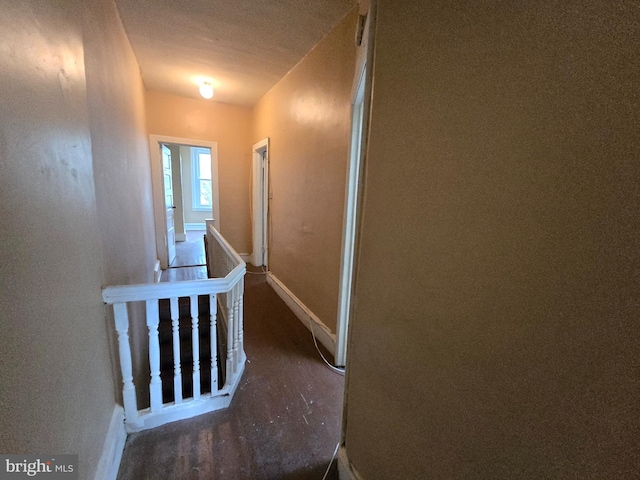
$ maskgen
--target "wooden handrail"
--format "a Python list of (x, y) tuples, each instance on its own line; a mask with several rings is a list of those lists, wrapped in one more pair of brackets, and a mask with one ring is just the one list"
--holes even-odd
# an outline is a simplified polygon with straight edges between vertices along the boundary
[(237, 282), (243, 278), (246, 271), (246, 263), (240, 259), (240, 263), (225, 278), (219, 278), (163, 283), (135, 284), (129, 285), (109, 286), (104, 288), (102, 294), (104, 303), (109, 304), (169, 298), (172, 297), (181, 297), (193, 295), (215, 294), (229, 291)]
[(240, 256), (227, 241), (215, 228), (213, 225), (213, 221), (207, 221), (206, 223), (208, 230), (216, 239), (220, 245), (225, 251), (236, 263), (241, 264), (245, 264), (244, 260)]

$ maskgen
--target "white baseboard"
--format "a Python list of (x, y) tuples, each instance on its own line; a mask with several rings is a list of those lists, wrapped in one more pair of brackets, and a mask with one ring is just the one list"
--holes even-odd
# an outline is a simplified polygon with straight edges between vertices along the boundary
[(338, 452), (338, 471), (340, 480), (363, 480), (363, 478), (357, 471), (350, 462), (347, 456), (346, 450), (344, 445), (340, 445)]
[(252, 258), (252, 255), (248, 253), (239, 253), (239, 255), (245, 263), (250, 263)]
[(176, 242), (185, 242), (186, 240), (186, 233), (175, 233), (175, 238)]
[(94, 478), (94, 480), (116, 480), (127, 436), (125, 431), (124, 416), (124, 409), (119, 405), (115, 405), (108, 431), (104, 442), (103, 449)]
[(156, 260), (153, 273), (154, 273), (154, 283), (159, 283), (160, 281), (161, 275), (162, 273), (160, 264), (160, 260)]
[(276, 277), (270, 271), (267, 276), (267, 282), (279, 296), (289, 307), (310, 332), (311, 328), (317, 340), (334, 356), (336, 347), (336, 335), (305, 305)]
[(194, 230), (206, 230), (206, 225), (203, 221), (203, 223), (185, 223), (184, 225), (185, 231)]

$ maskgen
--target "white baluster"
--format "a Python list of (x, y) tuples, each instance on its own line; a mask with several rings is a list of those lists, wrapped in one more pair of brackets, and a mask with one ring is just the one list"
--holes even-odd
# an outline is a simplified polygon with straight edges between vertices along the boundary
[(217, 333), (216, 329), (217, 319), (217, 308), (216, 295), (210, 295), (209, 299), (210, 311), (210, 339), (211, 361), (211, 394), (212, 396), (217, 393), (218, 372), (217, 355)]
[(127, 303), (116, 303), (113, 305), (116, 330), (118, 335), (120, 363), (123, 385), (123, 401), (125, 413), (125, 418), (128, 423), (133, 423), (138, 416), (137, 402), (135, 388), (133, 381), (131, 352), (128, 333), (129, 325)]
[(234, 366), (233, 361), (234, 355), (233, 350), (234, 338), (234, 309), (229, 297), (229, 293), (227, 293), (226, 303), (227, 315), (227, 348), (226, 371), (226, 383), (229, 384), (233, 378), (234, 374)]
[(192, 342), (193, 364), (193, 400), (200, 398), (200, 372), (199, 349), (198, 315), (198, 296), (193, 294), (190, 298), (190, 307), (192, 322)]
[[(192, 412), (193, 403), (186, 401), (183, 395), (183, 387), (181, 353), (180, 296), (188, 297), (190, 301), (192, 353), (193, 399), (198, 400), (197, 409), (211, 401), (214, 409), (218, 404), (219, 381), (218, 376), (221, 368), (226, 368), (224, 389), (235, 390), (241, 368), (246, 359), (244, 348), (244, 307), (243, 303), (244, 283), (241, 277), (227, 292), (216, 291), (216, 281), (210, 288), (199, 282), (193, 282), (193, 291), (186, 281), (171, 288), (139, 285), (107, 287), (102, 291), (105, 302), (113, 304), (116, 327), (118, 337), (123, 386), (123, 402), (125, 410), (127, 428), (133, 432), (164, 422), (165, 417), (173, 419), (183, 416), (182, 412)], [(132, 354), (129, 337), (128, 302), (145, 300), (149, 340), (150, 392), (150, 412), (138, 412), (132, 364)], [(168, 298), (170, 308), (173, 362), (174, 405), (169, 408), (162, 403), (163, 380), (169, 382), (170, 371), (161, 372), (159, 328), (160, 323), (158, 298)], [(207, 229), (207, 258), (214, 278), (225, 278), (236, 266), (237, 256), (215, 229)], [(199, 307), (198, 297), (201, 293), (209, 297), (210, 375), (211, 395), (202, 396), (200, 356)], [(219, 319), (227, 329), (226, 367), (219, 360), (225, 352), (218, 352), (217, 323)], [(147, 419), (159, 418), (151, 422)]]
[(240, 353), (244, 352), (243, 341), (243, 327), (244, 329), (243, 322), (243, 295), (240, 295), (239, 301), (239, 312), (237, 320), (239, 332), (238, 339), (238, 347)]
[(150, 388), (150, 406), (152, 412), (159, 412), (162, 408), (162, 387), (160, 375), (160, 360), (159, 337), (158, 331), (159, 315), (158, 300), (146, 300), (146, 319), (149, 332), (149, 359), (151, 375)]
[(180, 347), (179, 324), (179, 302), (178, 298), (170, 298), (172, 328), (173, 346), (174, 366), (174, 398), (175, 404), (181, 403), (183, 398), (182, 395), (182, 379), (180, 357)]
[(234, 326), (234, 349), (233, 347), (234, 355), (234, 373), (238, 372), (239, 356), (239, 349), (238, 351), (239, 343), (239, 308), (238, 289), (237, 283), (233, 290), (233, 297), (234, 317), (235, 321)]

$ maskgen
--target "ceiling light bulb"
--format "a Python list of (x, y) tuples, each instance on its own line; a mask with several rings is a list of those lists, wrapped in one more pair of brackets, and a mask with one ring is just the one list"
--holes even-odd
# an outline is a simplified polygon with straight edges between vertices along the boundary
[(203, 98), (208, 99), (212, 98), (212, 97), (214, 93), (213, 85), (209, 82), (207, 81), (203, 81), (200, 85), (199, 89), (200, 93)]

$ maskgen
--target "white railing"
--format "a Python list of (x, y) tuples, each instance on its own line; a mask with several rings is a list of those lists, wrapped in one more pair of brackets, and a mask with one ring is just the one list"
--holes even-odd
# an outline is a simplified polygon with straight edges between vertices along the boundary
[[(212, 221), (207, 221), (207, 261), (210, 279), (167, 283), (111, 286), (102, 289), (105, 303), (113, 305), (115, 325), (118, 336), (120, 365), (122, 374), (125, 423), (128, 432), (136, 432), (229, 406), (243, 371), (246, 358), (243, 347), (243, 300), (245, 263), (214, 227)], [(144, 368), (133, 364), (130, 336), (130, 311), (132, 302), (146, 302), (146, 325), (148, 332), (148, 346), (149, 400), (147, 408), (138, 408), (138, 391), (134, 380)], [(207, 361), (209, 392), (201, 393), (201, 360), (203, 356)], [(159, 328), (171, 336), (171, 341), (161, 348)], [(163, 357), (172, 357), (171, 369), (161, 370), (161, 353)], [(224, 336), (218, 339), (218, 310), (222, 321), (219, 327)], [(183, 378), (183, 370), (191, 371), (191, 378)], [(161, 306), (168, 317), (161, 323)], [(190, 391), (192, 395), (183, 399), (183, 390)], [(201, 344), (208, 346), (208, 352), (200, 352)], [(219, 372), (224, 380), (222, 387), (218, 384)], [(191, 351), (191, 355), (181, 355), (183, 348), (185, 352)], [(201, 333), (209, 330), (203, 341)], [(136, 359), (142, 355), (134, 351)], [(184, 386), (190, 383), (191, 389)], [(172, 397), (173, 401), (165, 400)]]

